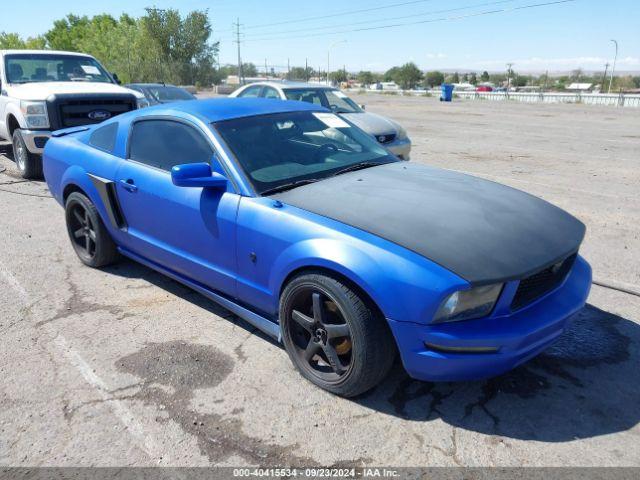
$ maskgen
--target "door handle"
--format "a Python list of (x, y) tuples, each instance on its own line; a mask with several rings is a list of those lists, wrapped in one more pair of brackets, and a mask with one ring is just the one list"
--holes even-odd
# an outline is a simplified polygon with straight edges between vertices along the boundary
[(125, 180), (123, 178), (120, 182), (124, 189), (130, 192), (137, 192), (138, 188), (135, 184), (133, 180), (134, 179), (129, 179)]

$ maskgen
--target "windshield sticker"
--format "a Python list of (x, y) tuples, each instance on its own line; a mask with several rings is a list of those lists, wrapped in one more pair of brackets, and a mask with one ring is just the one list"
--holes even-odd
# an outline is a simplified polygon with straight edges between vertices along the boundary
[(331, 113), (313, 113), (314, 116), (330, 128), (350, 128), (350, 125), (336, 115)]
[(99, 70), (96, 66), (90, 65), (81, 65), (81, 67), (86, 74), (91, 75), (100, 75), (100, 71)]
[(342, 98), (347, 98), (347, 95), (345, 94), (341, 91), (339, 90), (334, 91), (334, 93), (337, 97)]

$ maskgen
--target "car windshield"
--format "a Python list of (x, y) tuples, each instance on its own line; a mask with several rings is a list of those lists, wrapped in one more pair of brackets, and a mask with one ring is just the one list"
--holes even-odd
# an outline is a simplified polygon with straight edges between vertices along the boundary
[(363, 111), (356, 103), (339, 90), (335, 89), (325, 89), (303, 88), (301, 89), (285, 89), (284, 92), (287, 99), (290, 100), (303, 101), (323, 106), (330, 109), (336, 113), (359, 113)]
[(196, 98), (191, 94), (185, 90), (177, 87), (171, 86), (151, 86), (147, 88), (154, 99), (160, 102), (165, 102), (181, 100), (192, 100)]
[(266, 194), (336, 175), (344, 171), (398, 161), (382, 147), (369, 135), (330, 112), (290, 112), (255, 116), (217, 122), (214, 125), (259, 193)]
[(8, 83), (57, 82), (75, 81), (113, 83), (111, 77), (95, 59), (89, 57), (74, 55), (46, 54), (11, 54), (5, 56), (5, 69)]

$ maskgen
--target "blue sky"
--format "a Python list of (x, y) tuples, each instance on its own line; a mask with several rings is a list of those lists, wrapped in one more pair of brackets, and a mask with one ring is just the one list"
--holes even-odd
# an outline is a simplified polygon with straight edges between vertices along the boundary
[[(220, 59), (222, 63), (235, 63), (236, 48), (232, 41), (232, 24), (238, 16), (243, 27), (242, 57), (262, 67), (266, 59), (268, 64), (285, 67), (289, 58), (291, 65), (304, 65), (305, 57), (314, 68), (326, 68), (327, 52), (331, 46), (331, 69), (345, 66), (352, 71), (363, 69), (378, 71), (412, 60), (424, 69), (451, 68), (502, 71), (506, 62), (513, 62), (515, 71), (558, 71), (575, 69), (602, 70), (605, 62), (613, 60), (614, 46), (610, 39), (617, 39), (619, 43), (617, 70), (640, 71), (640, 0), (579, 0), (561, 4), (517, 10), (508, 9), (554, 0), (417, 0), (327, 0), (317, 1), (287, 0), (186, 0), (181, 2), (157, 0), (111, 0), (107, 2), (31, 0), (27, 2), (0, 0), (11, 6), (1, 9), (0, 31), (17, 32), (25, 36), (46, 32), (54, 20), (70, 13), (91, 15), (106, 12), (116, 16), (124, 12), (139, 17), (148, 5), (177, 8), (184, 13), (194, 9), (208, 9), (214, 29), (214, 39), (221, 39)], [(355, 32), (349, 30), (440, 19), (448, 20)], [(392, 4), (397, 6), (350, 14), (346, 12), (383, 7)], [(475, 16), (469, 15), (500, 9), (509, 11)], [(333, 15), (327, 18), (299, 21), (309, 17)], [(285, 22), (289, 23), (266, 27), (261, 25)]]

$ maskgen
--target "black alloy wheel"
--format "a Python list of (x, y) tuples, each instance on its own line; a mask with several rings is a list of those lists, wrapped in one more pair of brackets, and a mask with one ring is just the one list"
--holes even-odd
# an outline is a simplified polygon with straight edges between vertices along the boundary
[(75, 252), (83, 263), (92, 267), (100, 267), (112, 263), (118, 259), (119, 255), (116, 246), (104, 225), (93, 203), (83, 194), (79, 192), (72, 192), (65, 202), (65, 212), (68, 234)]
[(322, 272), (308, 272), (292, 278), (284, 288), (280, 300), (279, 318), (284, 346), (293, 364), (306, 379), (326, 390), (345, 397), (353, 397), (373, 388), (387, 375), (394, 361), (396, 350), (395, 343), (384, 317), (356, 287)]
[(295, 352), (300, 359), (302, 364), (314, 374), (328, 381), (335, 381), (347, 373), (351, 365), (352, 342), (350, 329), (344, 318), (344, 314), (329, 294), (317, 288), (310, 287), (299, 290), (293, 300), (293, 309), (291, 315), (293, 322), (290, 322), (291, 336), (296, 347)]

